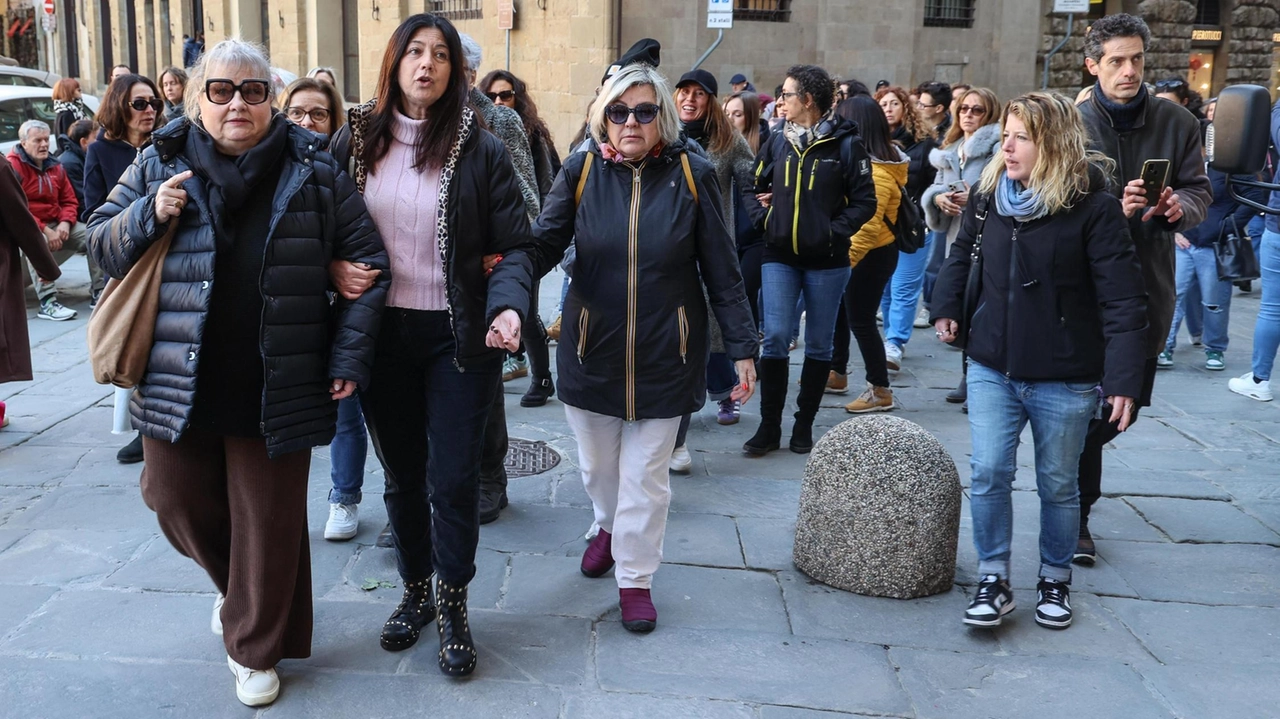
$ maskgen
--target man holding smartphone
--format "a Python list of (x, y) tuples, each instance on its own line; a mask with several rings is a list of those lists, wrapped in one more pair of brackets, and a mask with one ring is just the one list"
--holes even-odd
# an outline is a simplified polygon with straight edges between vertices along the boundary
[[(1142, 19), (1126, 14), (1115, 14), (1096, 20), (1085, 37), (1086, 68), (1098, 79), (1092, 94), (1078, 105), (1090, 134), (1091, 148), (1115, 161), (1111, 179), (1113, 192), (1121, 199), (1134, 241), (1148, 295), (1148, 336), (1144, 386), (1136, 407), (1150, 406), (1156, 368), (1156, 358), (1163, 349), (1172, 321), (1176, 299), (1175, 266), (1175, 234), (1201, 224), (1213, 196), (1203, 161), (1198, 120), (1182, 106), (1150, 95), (1143, 81), (1145, 52), (1150, 41), (1150, 31)], [(1102, 448), (1121, 432), (1103, 416), (1091, 423), (1079, 470), (1081, 528), (1074, 562), (1091, 566), (1097, 557), (1088, 527), (1089, 511), (1101, 494)]]

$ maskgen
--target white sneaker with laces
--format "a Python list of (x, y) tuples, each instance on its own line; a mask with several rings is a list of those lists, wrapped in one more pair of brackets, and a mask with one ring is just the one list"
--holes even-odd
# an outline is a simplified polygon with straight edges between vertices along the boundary
[(929, 321), (930, 313), (928, 309), (922, 305), (918, 309), (912, 326), (917, 329), (924, 329), (932, 326)]
[(903, 348), (893, 341), (885, 341), (884, 346), (887, 368), (893, 371), (899, 371), (904, 354)]
[(227, 661), (230, 669), (236, 678), (236, 691), (238, 699), (247, 706), (261, 706), (269, 704), (275, 701), (279, 693), (280, 683), (275, 669), (257, 670), (242, 666), (228, 655)]
[(37, 318), (55, 321), (66, 321), (74, 319), (78, 316), (78, 312), (61, 305), (56, 299), (52, 299), (42, 304), (37, 314)]
[(223, 625), (221, 617), (221, 611), (225, 602), (225, 596), (219, 593), (215, 599), (211, 619), (211, 629), (212, 633), (219, 636), (223, 636)]
[(350, 539), (357, 535), (358, 527), (358, 516), (359, 504), (345, 504), (331, 503), (329, 517), (325, 525), (324, 536), (325, 540), (341, 541)]
[(674, 449), (669, 462), (669, 467), (670, 471), (680, 473), (687, 473), (691, 470), (692, 462), (691, 456), (686, 444)]
[(1256, 381), (1252, 373), (1246, 373), (1240, 377), (1230, 379), (1228, 385), (1231, 391), (1259, 401), (1273, 401), (1273, 395), (1269, 385), (1269, 380)]

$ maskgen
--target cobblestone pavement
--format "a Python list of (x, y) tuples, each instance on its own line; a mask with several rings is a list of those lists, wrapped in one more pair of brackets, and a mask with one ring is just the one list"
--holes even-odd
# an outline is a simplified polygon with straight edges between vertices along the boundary
[[(558, 401), (534, 410), (517, 406), (527, 379), (506, 385), (511, 436), (547, 441), (565, 457), (552, 472), (512, 481), (510, 509), (483, 529), (471, 607), (481, 664), (470, 681), (451, 681), (438, 673), (432, 634), (406, 653), (381, 651), (376, 636), (400, 594), (391, 551), (372, 546), (385, 519), (376, 460), (370, 455), (360, 534), (345, 544), (322, 540), (329, 467), (327, 447), (315, 450), (309, 504), (315, 602), (315, 644), (311, 659), (281, 663), (282, 694), (264, 717), (666, 717), (828, 719), (845, 715), (907, 717), (1267, 717), (1280, 713), (1280, 405), (1260, 403), (1228, 393), (1227, 378), (1246, 372), (1258, 294), (1235, 296), (1228, 372), (1206, 372), (1201, 353), (1186, 346), (1158, 379), (1155, 406), (1105, 453), (1105, 496), (1092, 520), (1101, 558), (1096, 567), (1075, 571), (1075, 624), (1065, 632), (1046, 631), (1033, 623), (1037, 514), (1030, 453), (1024, 445), (1015, 507), (1014, 583), (1021, 606), (998, 631), (967, 630), (959, 620), (977, 578), (965, 507), (956, 586), (945, 595), (910, 601), (861, 597), (815, 584), (794, 569), (789, 553), (804, 459), (787, 451), (749, 460), (739, 450), (758, 420), (753, 401), (737, 427), (718, 427), (712, 406), (696, 418), (689, 439), (695, 463), (690, 476), (676, 476), (664, 564), (653, 588), (661, 624), (651, 636), (634, 636), (621, 629), (613, 581), (582, 578), (577, 567), (592, 514), (576, 469), (576, 447)], [(36, 381), (0, 386), (13, 421), (0, 440), (0, 717), (246, 717), (256, 712), (237, 703), (220, 640), (208, 632), (214, 589), (200, 570), (170, 547), (138, 493), (139, 465), (117, 465), (114, 452), (129, 438), (110, 434), (110, 391), (90, 379), (85, 351), (86, 275), (71, 268), (62, 292), (82, 318), (64, 323), (32, 320)], [(913, 340), (894, 388), (904, 416), (934, 433), (951, 452), (967, 485), (969, 434), (965, 415), (941, 398), (959, 379), (959, 353), (937, 344), (927, 331)], [(818, 425), (834, 426), (854, 393), (826, 398)], [(543, 307), (555, 307), (560, 282), (545, 280)]]

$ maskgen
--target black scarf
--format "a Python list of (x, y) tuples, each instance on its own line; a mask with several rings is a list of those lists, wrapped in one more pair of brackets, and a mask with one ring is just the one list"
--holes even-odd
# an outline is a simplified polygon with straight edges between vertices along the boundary
[[(259, 143), (238, 157), (229, 156), (218, 152), (211, 137), (200, 125), (192, 124), (187, 135), (185, 154), (195, 174), (205, 181), (208, 190), (210, 210), (215, 226), (215, 236), (220, 247), (229, 246), (233, 240), (226, 222), (228, 215), (241, 207), (264, 177), (274, 176), (285, 150), (288, 137), (288, 121), (278, 112), (271, 120), (267, 133)], [(269, 188), (273, 195), (275, 188)]]
[(1093, 96), (1110, 118), (1114, 129), (1124, 132), (1133, 129), (1138, 119), (1144, 111), (1148, 96), (1146, 85), (1141, 83), (1138, 95), (1126, 104), (1118, 104), (1107, 98), (1101, 87), (1100, 83), (1094, 83)]
[(705, 149), (706, 147), (707, 131), (706, 127), (707, 123), (707, 118), (705, 115), (701, 118), (683, 123), (683, 131), (687, 137), (697, 142)]

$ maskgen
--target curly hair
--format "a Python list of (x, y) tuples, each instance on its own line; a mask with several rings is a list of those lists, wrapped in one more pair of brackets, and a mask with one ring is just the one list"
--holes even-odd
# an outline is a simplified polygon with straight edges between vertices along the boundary
[(1120, 13), (1106, 16), (1094, 21), (1086, 33), (1084, 45), (1085, 57), (1100, 63), (1103, 53), (1103, 45), (1112, 39), (1126, 37), (1136, 37), (1141, 38), (1144, 50), (1150, 45), (1151, 31), (1143, 19), (1128, 14)]
[(513, 74), (505, 70), (495, 70), (490, 72), (482, 79), (478, 85), (482, 92), (487, 93), (495, 81), (502, 80), (510, 84), (515, 94), (515, 110), (521, 119), (531, 144), (536, 140), (540, 140), (547, 146), (554, 146), (550, 131), (546, 124), (540, 117), (537, 106), (528, 91), (527, 84)]
[[(154, 82), (145, 76), (134, 74), (128, 74), (121, 76), (111, 83), (101, 101), (97, 119), (107, 138), (114, 140), (123, 140), (128, 137), (129, 123), (133, 111), (130, 105), (130, 95), (135, 85), (141, 84), (150, 88), (155, 98), (163, 98)], [(163, 112), (156, 112), (153, 130), (163, 126)]]
[(835, 84), (830, 75), (823, 68), (812, 65), (795, 65), (788, 69), (786, 77), (792, 79), (799, 86), (802, 96), (811, 97), (821, 115), (825, 115), (831, 110), (834, 100), (834, 90)]
[(878, 104), (887, 95), (894, 95), (903, 107), (903, 113), (902, 126), (913, 140), (918, 141), (930, 136), (930, 132), (922, 126), (920, 119), (916, 113), (914, 105), (910, 98), (909, 93), (905, 88), (898, 86), (891, 86), (879, 89), (875, 94), (874, 98)]

